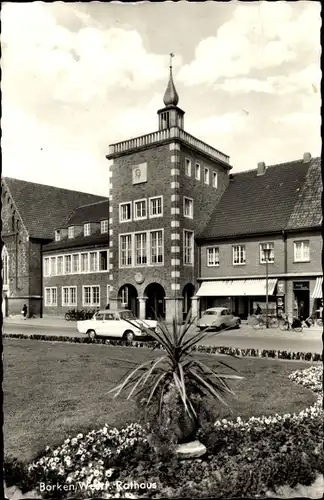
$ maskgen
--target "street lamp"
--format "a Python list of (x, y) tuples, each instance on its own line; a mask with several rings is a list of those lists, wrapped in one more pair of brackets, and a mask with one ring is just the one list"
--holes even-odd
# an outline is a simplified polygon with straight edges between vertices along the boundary
[(268, 274), (268, 264), (270, 259), (271, 249), (268, 245), (264, 247), (263, 246), (264, 261), (265, 259), (266, 267), (266, 328), (269, 328), (268, 311), (268, 284), (269, 279)]

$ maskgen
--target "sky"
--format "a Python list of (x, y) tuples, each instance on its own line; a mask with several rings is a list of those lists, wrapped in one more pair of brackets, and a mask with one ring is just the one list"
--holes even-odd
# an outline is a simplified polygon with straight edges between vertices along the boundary
[(108, 192), (108, 145), (158, 130), (157, 110), (163, 107), (163, 97), (168, 79), (169, 53), (173, 52), (174, 81), (179, 95), (179, 105), (185, 112), (184, 130), (230, 156), (233, 173), (254, 168), (260, 160), (269, 165), (299, 159), (306, 151), (317, 157), (321, 152), (320, 39), (320, 1), (282, 2), (215, 2), (195, 3), (181, 2), (127, 4), (96, 2), (83, 3), (43, 2), (19, 3), (7, 2), (2, 4), (2, 175), (107, 196)]

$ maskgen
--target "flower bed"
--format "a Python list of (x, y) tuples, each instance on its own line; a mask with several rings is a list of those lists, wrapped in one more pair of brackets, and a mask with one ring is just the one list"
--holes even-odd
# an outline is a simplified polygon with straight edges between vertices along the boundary
[[(90, 498), (94, 493), (102, 498), (125, 496), (131, 498), (142, 497), (166, 498), (187, 497), (225, 497), (262, 495), (283, 485), (293, 487), (298, 484), (311, 485), (323, 468), (323, 411), (321, 407), (322, 391), (322, 366), (312, 366), (308, 369), (292, 372), (289, 377), (294, 382), (311, 389), (318, 397), (314, 405), (297, 414), (257, 418), (251, 417), (247, 422), (239, 418), (235, 421), (223, 420), (202, 428), (199, 438), (207, 447), (208, 455), (198, 460), (179, 461), (173, 457), (162, 461), (154, 451), (145, 428), (137, 423), (119, 430), (107, 427), (68, 439), (56, 449), (47, 448), (44, 454), (18, 473), (17, 464), (6, 464), (6, 477), (8, 485), (15, 483), (25, 490), (36, 488), (43, 497), (59, 497)], [(57, 484), (61, 486), (60, 490), (53, 488)]]
[[(276, 359), (295, 360), (310, 361), (314, 362), (318, 361), (322, 361), (322, 353), (302, 352), (295, 352), (288, 350), (272, 350), (266, 349), (240, 348), (220, 346), (211, 346), (200, 345), (192, 347), (192, 352), (196, 352), (208, 354), (229, 354), (244, 357), (259, 357)], [(154, 341), (136, 341), (128, 342), (124, 340), (89, 339), (88, 337), (79, 337), (57, 336), (34, 334), (5, 334), (4, 332), (3, 337), (6, 338), (29, 339), (53, 342), (64, 342), (88, 344), (94, 344), (116, 346), (127, 346), (133, 348), (152, 348), (156, 345), (160, 350), (161, 346)]]

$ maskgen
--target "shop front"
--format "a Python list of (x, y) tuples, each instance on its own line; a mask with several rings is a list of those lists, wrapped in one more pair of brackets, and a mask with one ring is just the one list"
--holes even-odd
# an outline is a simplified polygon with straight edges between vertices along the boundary
[(312, 314), (314, 314), (318, 320), (319, 319), (322, 318), (323, 310), (323, 277), (318, 277), (316, 280), (315, 286), (311, 297), (313, 301)]
[[(202, 281), (199, 289), (196, 295), (200, 298), (200, 313), (209, 308), (214, 307), (226, 307), (230, 309), (232, 313), (238, 316), (242, 319), (247, 319), (249, 315), (253, 314), (258, 304), (265, 313), (266, 309), (266, 295), (267, 279), (248, 279), (244, 280), (232, 280)], [(277, 283), (277, 279), (272, 278), (268, 280), (268, 313), (276, 316), (278, 307), (278, 299), (275, 293)]]
[(293, 312), (295, 316), (302, 319), (307, 319), (310, 315), (310, 281), (293, 281), (293, 288), (294, 308)]

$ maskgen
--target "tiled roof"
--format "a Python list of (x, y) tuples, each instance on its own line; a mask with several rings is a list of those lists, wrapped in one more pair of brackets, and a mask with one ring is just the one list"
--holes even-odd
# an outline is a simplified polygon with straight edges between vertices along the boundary
[(44, 252), (48, 251), (80, 247), (88, 246), (103, 245), (109, 246), (109, 236), (107, 232), (103, 234), (94, 234), (86, 237), (83, 235), (78, 236), (74, 238), (68, 239), (70, 238), (65, 238), (60, 241), (53, 241), (43, 246), (43, 250)]
[(300, 192), (292, 213), (287, 224), (287, 230), (300, 229), (320, 226), (322, 222), (322, 210), (321, 201), (323, 188), (321, 174), (321, 158), (315, 158), (311, 160), (311, 165), (307, 174), (305, 183)]
[(105, 200), (94, 203), (81, 206), (75, 209), (72, 214), (69, 215), (65, 222), (64, 226), (82, 225), (82, 224), (90, 222), (99, 222), (102, 220), (109, 220), (109, 200)]
[(62, 225), (66, 219), (67, 214), (69, 214), (79, 206), (104, 200), (104, 197), (56, 187), (6, 177), (3, 180), (9, 191), (11, 196), (16, 204), (17, 208), (30, 237), (45, 239), (52, 239), (54, 234), (54, 230)]
[(257, 169), (239, 173), (234, 175), (205, 227), (199, 235), (197, 239), (212, 239), (243, 235), (276, 232), (286, 229), (300, 195), (303, 191), (308, 172), (315, 160), (310, 163), (298, 160), (292, 162), (269, 166), (264, 175), (257, 176)]

